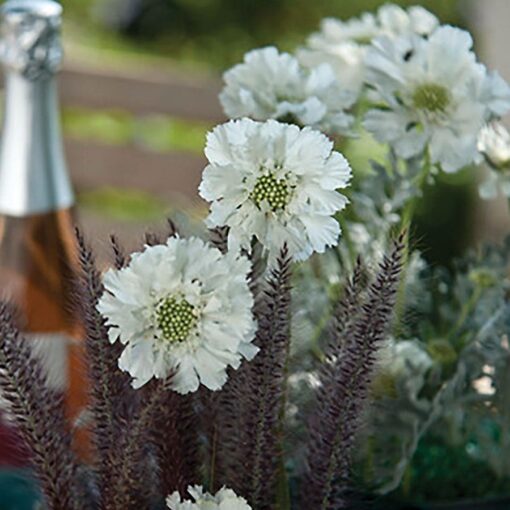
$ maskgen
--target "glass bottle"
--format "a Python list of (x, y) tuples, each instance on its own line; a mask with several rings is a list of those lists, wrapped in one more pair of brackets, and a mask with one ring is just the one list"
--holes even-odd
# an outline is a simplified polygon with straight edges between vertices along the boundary
[(35, 355), (41, 359), (47, 371), (49, 385), (66, 392), (70, 419), (76, 418), (83, 406), (85, 397), (84, 370), (81, 365), (81, 326), (72, 312), (71, 301), (73, 267), (77, 261), (73, 227), (73, 211), (74, 197), (63, 154), (56, 81), (56, 74), (63, 59), (60, 38), (62, 6), (52, 0), (8, 0), (0, 10), (2, 38), (0, 55), (4, 68), (5, 97), (3, 126), (0, 144), (0, 287), (4, 296), (15, 302), (21, 311), (23, 331), (32, 343)]

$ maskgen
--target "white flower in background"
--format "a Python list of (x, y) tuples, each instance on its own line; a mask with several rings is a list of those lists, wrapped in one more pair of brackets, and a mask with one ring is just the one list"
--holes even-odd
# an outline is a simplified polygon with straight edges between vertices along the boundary
[(386, 4), (379, 8), (377, 15), (377, 19), (379, 23), (379, 35), (396, 36), (415, 34), (421, 36), (430, 36), (439, 25), (437, 17), (421, 6), (412, 6), (405, 10), (398, 5), (390, 4)]
[(351, 175), (349, 164), (340, 153), (332, 151), (333, 143), (324, 135), (307, 127), (303, 129), (271, 120), (264, 123), (243, 119), (218, 126), (208, 134), (205, 152), (210, 164), (205, 168), (199, 190), (202, 197), (213, 204), (206, 222), (209, 227), (230, 226), (228, 241), (230, 249), (236, 251), (242, 248), (250, 252), (253, 237), (257, 238), (269, 254), (271, 263), (278, 254), (285, 242), (295, 260), (304, 260), (314, 252), (323, 253), (326, 247), (337, 245), (340, 228), (333, 215), (344, 208), (349, 201), (336, 190), (348, 186)]
[(500, 115), (510, 108), (510, 88), (497, 74), (490, 75), (482, 64), (477, 63), (472, 49), (472, 39), (469, 33), (449, 26), (439, 27), (428, 39), (412, 37), (392, 39), (384, 37), (375, 40), (367, 55), (367, 81), (377, 92), (382, 108), (373, 109), (367, 113), (363, 126), (373, 134), (378, 141), (389, 143), (399, 157), (406, 159), (420, 155), (427, 149), (431, 163), (440, 165), (445, 172), (454, 172), (466, 165), (479, 160), (477, 145), (478, 134), (484, 123), (496, 114)]
[(501, 169), (510, 168), (510, 134), (503, 124), (499, 122), (492, 122), (492, 123), (485, 125), (480, 132), (478, 139), (478, 149), (483, 154), (490, 165), (496, 169)]
[(188, 500), (182, 500), (178, 492), (175, 492), (166, 499), (167, 507), (171, 510), (251, 510), (250, 506), (244, 498), (238, 496), (231, 489), (223, 488), (218, 491), (214, 496), (208, 493), (204, 493), (202, 486), (189, 486), (188, 491), (192, 498)]
[(382, 373), (391, 376), (395, 383), (405, 390), (406, 394), (416, 405), (420, 405), (419, 398), (419, 394), (425, 383), (427, 372), (433, 367), (434, 362), (426, 350), (424, 345), (420, 342), (415, 340), (390, 341), (381, 354), (381, 358), (382, 364), (381, 369)]
[(375, 15), (365, 12), (361, 17), (343, 21), (332, 18), (325, 18), (321, 24), (321, 31), (310, 36), (307, 42), (308, 47), (299, 50), (297, 54), (300, 61), (306, 66), (315, 66), (321, 63), (328, 63), (332, 67), (343, 86), (358, 95), (363, 85), (365, 77), (365, 60), (366, 52), (373, 39), (382, 35), (392, 38), (403, 35), (414, 34), (421, 36), (428, 36), (435, 30), (439, 23), (436, 17), (420, 6), (415, 6), (405, 10), (398, 6), (391, 4), (382, 6)]
[(487, 179), (480, 185), (479, 190), (480, 196), (484, 199), (490, 199), (496, 197), (500, 190), (505, 196), (510, 197), (510, 134), (504, 126), (498, 122), (493, 122), (483, 127), (478, 138), (478, 149), (485, 158), (490, 167), (489, 173)]
[(233, 119), (247, 117), (261, 121), (271, 119), (284, 120), (304, 126), (310, 126), (318, 128), (329, 133), (347, 133), (353, 121), (353, 117), (345, 112), (355, 103), (355, 95), (342, 88), (330, 66), (325, 63), (311, 69), (303, 68), (295, 57), (287, 53), (279, 53), (275, 47), (268, 47), (249, 52), (245, 55), (243, 63), (235, 66), (224, 74), (225, 86), (219, 97), (226, 115)]
[(108, 270), (104, 277), (105, 291), (98, 304), (98, 309), (108, 321), (110, 342), (121, 341), (125, 346), (119, 361), (119, 367), (134, 377), (133, 386), (139, 388), (154, 377), (164, 379), (174, 372), (171, 388), (180, 393), (196, 392), (200, 383), (212, 390), (219, 390), (227, 380), (226, 370), (228, 366), (238, 369), (242, 358), (252, 359), (258, 350), (251, 342), (254, 337), (255, 325), (252, 315), (253, 300), (247, 281), (250, 265), (246, 258), (230, 254), (225, 255), (196, 238), (184, 239), (170, 238), (166, 245), (147, 247), (144, 252), (132, 254), (130, 265), (120, 270)]

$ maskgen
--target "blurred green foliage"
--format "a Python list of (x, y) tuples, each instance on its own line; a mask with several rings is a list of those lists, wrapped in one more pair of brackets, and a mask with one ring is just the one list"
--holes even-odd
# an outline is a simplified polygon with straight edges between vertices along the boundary
[(118, 111), (109, 111), (105, 110), (97, 111), (86, 110), (77, 108), (66, 108), (63, 113), (63, 128), (66, 136), (83, 139), (96, 140), (107, 144), (120, 145), (125, 144), (132, 140), (134, 131), (134, 119), (128, 112)]
[(63, 128), (66, 135), (74, 138), (90, 140), (111, 145), (119, 145), (136, 144), (153, 151), (159, 152), (182, 151), (201, 154), (204, 147), (206, 134), (212, 127), (209, 123), (178, 119), (163, 115), (153, 115), (141, 117), (137, 117), (126, 111), (110, 110), (90, 110), (79, 108), (66, 108), (63, 113)]
[[(456, 446), (446, 445), (443, 439), (430, 435), (421, 441), (416, 452), (406, 483), (412, 490), (412, 502), (448, 501), (457, 500), (468, 494), (470, 498), (481, 498), (486, 499), (503, 494), (507, 494), (510, 482), (507, 478), (497, 478), (486, 463), (472, 458), (466, 451), (464, 445)], [(410, 498), (411, 494), (402, 494), (404, 500)], [(405, 484), (401, 491), (405, 493)]]
[[(234, 0), (61, 0), (72, 24), (68, 28), (86, 32), (85, 43), (112, 49), (121, 49), (124, 43), (127, 50), (134, 52), (147, 52), (171, 57), (175, 59), (197, 62), (210, 68), (221, 70), (237, 62), (245, 52), (253, 48), (276, 43), (281, 49), (292, 50), (305, 41), (307, 35), (318, 28), (321, 19), (330, 16), (346, 19), (368, 10), (373, 11), (387, 2), (379, 0)], [(444, 23), (463, 24), (464, 2), (457, 0), (397, 0), (393, 2), (405, 6), (419, 4), (437, 14)], [(118, 28), (118, 37), (112, 35), (111, 27)]]
[(92, 210), (96, 213), (115, 220), (127, 221), (146, 222), (163, 218), (168, 215), (169, 209), (167, 205), (154, 196), (138, 190), (121, 189), (105, 187), (92, 191), (80, 193), (78, 196), (78, 202), (79, 206)]

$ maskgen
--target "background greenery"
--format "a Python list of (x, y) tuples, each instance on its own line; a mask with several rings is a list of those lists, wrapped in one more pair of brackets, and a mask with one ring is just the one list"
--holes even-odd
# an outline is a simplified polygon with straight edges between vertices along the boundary
[[(83, 44), (119, 51), (165, 56), (188, 64), (193, 63), (209, 69), (221, 70), (237, 62), (247, 50), (274, 43), (284, 50), (291, 50), (303, 43), (306, 36), (317, 28), (321, 19), (327, 16), (332, 16), (346, 19), (368, 10), (374, 10), (386, 2), (379, 0), (148, 0), (61, 0), (67, 12), (68, 25), (74, 33), (74, 37)], [(458, 0), (398, 0), (393, 2), (405, 6), (419, 4), (435, 13), (445, 23), (464, 24), (467, 12), (466, 3)]]

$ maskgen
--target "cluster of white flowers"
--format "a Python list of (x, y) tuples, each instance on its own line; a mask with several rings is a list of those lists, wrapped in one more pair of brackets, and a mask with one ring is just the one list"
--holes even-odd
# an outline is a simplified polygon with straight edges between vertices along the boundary
[(280, 53), (273, 46), (248, 52), (244, 58), (244, 63), (236, 65), (224, 74), (225, 87), (220, 95), (220, 100), (227, 115), (233, 119), (247, 117), (260, 121), (271, 119), (288, 120), (303, 125), (315, 127), (330, 133), (348, 133), (354, 118), (345, 112), (355, 103), (356, 97), (338, 82), (332, 69), (328, 64), (322, 64), (310, 69), (304, 68), (295, 57), (287, 53)]
[(204, 172), (200, 190), (201, 197), (212, 203), (207, 223), (209, 227), (226, 226), (230, 227), (228, 242), (230, 250), (236, 252), (241, 248), (249, 252), (254, 237), (263, 245), (272, 261), (277, 256), (285, 242), (295, 260), (304, 260), (314, 252), (323, 253), (326, 247), (336, 245), (340, 232), (339, 224), (333, 215), (344, 208), (349, 201), (336, 190), (347, 187), (351, 177), (351, 170), (345, 158), (339, 153), (333, 151), (333, 143), (324, 135), (309, 128), (301, 128), (271, 120), (264, 123), (243, 119), (217, 126), (208, 136), (205, 153), (210, 163)]
[(231, 489), (223, 488), (217, 492), (214, 496), (204, 492), (202, 486), (189, 486), (188, 491), (193, 500), (183, 500), (177, 491), (167, 498), (167, 507), (171, 510), (252, 510), (244, 498), (238, 496)]
[(98, 305), (99, 310), (108, 321), (110, 342), (121, 341), (125, 346), (119, 361), (119, 367), (134, 377), (133, 386), (138, 389), (153, 377), (164, 379), (173, 373), (172, 388), (181, 394), (196, 391), (200, 383), (212, 390), (219, 390), (227, 380), (227, 366), (238, 368), (242, 358), (253, 359), (258, 349), (250, 342), (254, 339), (255, 325), (252, 315), (253, 298), (248, 286), (249, 261), (233, 251), (225, 255), (196, 238), (184, 239), (170, 238), (166, 245), (147, 247), (143, 252), (132, 254), (130, 265), (120, 270), (110, 269), (104, 276), (105, 291)]
[(320, 32), (311, 35), (308, 41), (308, 47), (300, 50), (298, 54), (299, 60), (306, 65), (315, 66), (321, 63), (329, 63), (344, 86), (358, 96), (365, 80), (365, 57), (367, 49), (373, 40), (382, 35), (392, 38), (402, 35), (415, 34), (419, 36), (427, 36), (433, 32), (439, 23), (436, 17), (420, 6), (415, 6), (405, 10), (395, 5), (389, 4), (380, 7), (376, 14), (364, 13), (361, 17), (343, 21), (332, 18), (326, 18), (322, 23)]
[(490, 199), (496, 197), (499, 190), (505, 196), (510, 197), (510, 134), (507, 130), (504, 125), (498, 122), (493, 122), (484, 126), (479, 135), (478, 142), (478, 149), (485, 158), (489, 165), (490, 169), (487, 179), (479, 186), (480, 196), (485, 199)]
[(468, 32), (449, 26), (441, 26), (428, 39), (413, 37), (379, 38), (373, 43), (366, 56), (367, 81), (377, 92), (380, 107), (367, 112), (364, 125), (379, 141), (389, 143), (399, 157), (407, 159), (427, 152), (431, 163), (439, 165), (445, 172), (454, 172), (479, 159), (477, 145), (478, 135), (485, 122), (510, 110), (510, 88), (497, 73), (489, 74), (484, 66), (477, 61), (472, 49), (472, 38)]
[[(348, 113), (365, 81), (377, 103), (365, 116), (364, 125), (379, 141), (389, 143), (397, 156), (406, 159), (427, 155), (431, 163), (450, 173), (484, 156), (493, 168), (491, 177), (481, 188), (482, 196), (492, 196), (497, 186), (510, 196), (510, 179), (503, 170), (510, 166), (510, 135), (502, 126), (488, 123), (510, 110), (510, 88), (497, 73), (490, 74), (473, 53), (470, 34), (450, 26), (438, 26), (437, 18), (421, 7), (402, 8), (387, 4), (376, 12), (347, 22), (329, 19), (323, 21), (322, 32), (309, 38), (309, 48), (298, 56), (311, 67), (303, 67), (296, 57), (269, 47), (247, 53), (243, 62), (226, 73), (221, 100), (227, 114), (235, 119), (209, 132), (205, 151), (208, 161), (198, 192), (210, 205), (207, 227), (228, 226), (228, 252), (225, 256), (199, 239), (170, 238), (165, 245), (150, 247), (133, 255), (127, 268), (107, 271), (104, 278), (105, 291), (97, 307), (107, 320), (111, 342), (121, 341), (125, 346), (118, 365), (134, 377), (133, 386), (140, 387), (151, 379), (172, 377), (173, 390), (182, 393), (196, 391), (201, 384), (215, 391), (226, 383), (228, 367), (238, 368), (243, 358), (250, 360), (258, 353), (252, 342), (257, 328), (252, 314), (253, 298), (248, 285), (249, 261), (239, 253), (251, 251), (254, 239), (263, 246), (271, 266), (285, 243), (296, 262), (337, 244), (341, 229), (335, 215), (344, 209), (349, 200), (338, 191), (350, 185), (351, 169), (343, 155), (333, 150), (333, 142), (314, 127), (331, 132), (348, 132), (353, 120)], [(204, 498), (195, 488), (191, 495)], [(174, 505), (188, 504), (174, 498)], [(288, 125), (275, 119), (293, 121)]]

